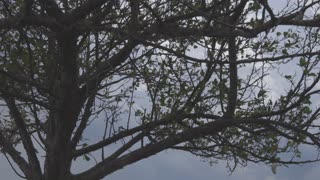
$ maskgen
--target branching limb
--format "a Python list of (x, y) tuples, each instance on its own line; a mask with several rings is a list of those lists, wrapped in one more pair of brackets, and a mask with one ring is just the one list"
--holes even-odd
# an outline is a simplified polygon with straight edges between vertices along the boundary
[(30, 179), (31, 179), (32, 175), (32, 171), (31, 168), (27, 162), (23, 157), (21, 157), (20, 153), (14, 148), (10, 142), (8, 142), (6, 138), (2, 132), (0, 132), (0, 146), (2, 150), (2, 152), (9, 154), (10, 156), (13, 160), (18, 166), (22, 171), (27, 178)]
[(22, 142), (27, 154), (30, 165), (30, 166), (34, 179), (38, 179), (42, 176), (40, 164), (38, 159), (36, 155), (36, 151), (34, 147), (33, 143), (31, 139), (25, 123), (20, 112), (17, 107), (13, 98), (11, 97), (4, 97), (5, 100), (10, 111), (11, 116), (12, 116), (19, 131)]

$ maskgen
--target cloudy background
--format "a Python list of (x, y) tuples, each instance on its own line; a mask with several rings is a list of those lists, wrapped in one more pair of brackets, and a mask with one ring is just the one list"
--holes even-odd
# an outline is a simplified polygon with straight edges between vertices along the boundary
[[(270, 166), (262, 164), (250, 164), (246, 167), (238, 167), (236, 171), (231, 175), (227, 170), (225, 162), (221, 161), (211, 167), (208, 163), (200, 161), (201, 159), (185, 152), (168, 150), (168, 151), (162, 152), (156, 155), (128, 166), (123, 169), (116, 172), (103, 179), (106, 180), (129, 180), (127, 179), (136, 180), (164, 180), (162, 179), (171, 180), (176, 180), (180, 179), (189, 180), (218, 180), (222, 179), (227, 180), (315, 180), (320, 178), (320, 162), (316, 163), (301, 165), (294, 165), (287, 167), (278, 167), (278, 171), (277, 174), (272, 174)], [(13, 180), (20, 179), (14, 173), (3, 156), (2, 154), (0, 157), (0, 180)], [(79, 167), (79, 169), (85, 168), (85, 164), (89, 165), (91, 163), (81, 163), (77, 164), (84, 167)], [(304, 152), (305, 156), (309, 153), (307, 149)]]
[[(164, 180), (162, 179), (171, 180), (183, 179), (186, 180), (193, 180), (197, 179), (202, 180), (217, 180), (221, 179), (228, 180), (302, 180), (312, 180), (319, 179), (320, 175), (320, 162), (302, 165), (292, 165), (288, 167), (278, 167), (278, 174), (273, 174), (269, 165), (249, 163), (246, 167), (239, 167), (231, 175), (226, 167), (226, 162), (220, 161), (216, 164), (210, 166), (207, 162), (203, 162), (200, 158), (185, 152), (180, 151), (168, 150), (131, 165), (129, 165), (105, 178), (105, 180), (125, 180), (129, 179), (134, 180)], [(0, 180), (15, 180), (19, 178), (10, 167), (4, 156), (0, 153)], [(90, 167), (94, 162), (92, 161), (88, 162), (84, 162), (77, 163), (73, 169), (74, 172), (81, 171)], [(309, 149), (302, 149), (302, 157), (306, 158), (310, 158), (314, 157), (316, 152), (312, 151)], [(287, 0), (271, 0), (272, 7), (281, 8), (286, 1)], [(97, 136), (99, 125), (97, 125), (86, 132), (91, 137)]]

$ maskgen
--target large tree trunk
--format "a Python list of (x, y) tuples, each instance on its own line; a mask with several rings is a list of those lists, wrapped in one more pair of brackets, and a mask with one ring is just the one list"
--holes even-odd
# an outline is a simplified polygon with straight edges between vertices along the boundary
[(81, 104), (80, 90), (78, 84), (78, 68), (77, 59), (76, 38), (73, 32), (61, 34), (58, 38), (58, 58), (55, 60), (57, 64), (57, 72), (55, 76), (54, 88), (52, 90), (53, 96), (51, 100), (51, 105), (54, 107), (50, 111), (48, 122), (48, 132), (46, 140), (47, 146), (47, 151), (44, 170), (44, 180), (66, 180), (70, 179), (70, 171), (72, 159), (71, 151), (72, 153), (71, 136), (73, 131), (81, 108)]

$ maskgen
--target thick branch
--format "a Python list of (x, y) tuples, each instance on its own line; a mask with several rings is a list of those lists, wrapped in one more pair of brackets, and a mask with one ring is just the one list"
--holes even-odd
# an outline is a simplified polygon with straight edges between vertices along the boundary
[(12, 116), (19, 131), (22, 142), (27, 154), (31, 169), (33, 178), (35, 179), (39, 179), (42, 175), (39, 161), (36, 155), (36, 151), (33, 144), (27, 129), (23, 118), (15, 103), (14, 99), (11, 97), (4, 97), (5, 100), (10, 111), (11, 116)]
[[(107, 139), (101, 141), (97, 143), (81, 149), (75, 151), (73, 156), (75, 157), (79, 157), (80, 156), (99, 149), (117, 141), (121, 139), (132, 135), (138, 132), (143, 131), (147, 132), (161, 125), (165, 125), (172, 122), (171, 118), (169, 117), (170, 118), (160, 120), (158, 121), (152, 122), (133, 128), (129, 130), (120, 132)], [(207, 114), (187, 114), (189, 115), (179, 116), (175, 116), (175, 119), (178, 120), (185, 118), (198, 118), (215, 119), (219, 119), (220, 117), (215, 115)]]
[(151, 144), (140, 149), (136, 150), (117, 159), (113, 161), (109, 161), (107, 162), (103, 161), (87, 171), (84, 172), (75, 176), (75, 179), (81, 180), (90, 179), (100, 179), (109, 174), (125, 166), (146, 158), (156, 154), (166, 149), (168, 149), (177, 144), (190, 140), (202, 137), (207, 135), (214, 134), (231, 125), (232, 121), (223, 119), (222, 119), (191, 129), (189, 129), (181, 133), (177, 134), (155, 144)]
[[(10, 91), (0, 88), (0, 94), (3, 96), (14, 97), (24, 102), (30, 102), (34, 104), (36, 104), (47, 109), (51, 109), (48, 103), (43, 100), (41, 101), (31, 97), (28, 96), (30, 95), (26, 95), (21, 93), (16, 93), (12, 91)], [(0, 85), (2, 85), (1, 83)]]
[[(305, 134), (314, 141), (318, 139), (298, 128), (287, 124), (282, 122), (265, 120), (266, 119), (258, 119), (246, 118), (244, 119), (238, 119), (234, 120), (230, 119), (220, 119), (203, 125), (198, 127), (189, 129), (175, 135), (169, 137), (157, 143), (146, 146), (140, 149), (134, 151), (119, 158), (112, 161), (103, 161), (99, 163), (95, 166), (88, 170), (80, 174), (74, 176), (74, 179), (80, 180), (91, 179), (100, 179), (109, 174), (125, 166), (149, 157), (158, 153), (166, 149), (168, 149), (180, 143), (210, 135), (213, 135), (228, 127), (235, 125), (244, 124), (254, 124), (268, 126), (274, 124), (296, 132)], [(316, 144), (320, 147), (319, 143)]]
[(125, 144), (112, 154), (107, 158), (104, 161), (108, 162), (109, 161), (116, 159), (118, 157), (130, 148), (135, 144), (138, 142), (144, 137), (145, 133), (141, 133), (132, 138), (129, 142)]
[(237, 55), (236, 42), (235, 38), (230, 38), (228, 43), (229, 49), (228, 54), (229, 52), (229, 63), (230, 61), (229, 68), (229, 79), (230, 85), (228, 91), (228, 102), (225, 114), (225, 118), (226, 117), (230, 118), (233, 117), (236, 107), (237, 102), (237, 98), (238, 78), (237, 72), (238, 72), (236, 61), (237, 59)]
[(36, 26), (40, 26), (52, 29), (53, 30), (58, 30), (62, 29), (62, 25), (57, 22), (56, 19), (53, 18), (48, 16), (39, 16), (34, 15), (34, 16), (17, 17), (13, 17), (5, 18), (0, 19), (0, 29), (12, 29), (17, 28), (17, 26), (29, 25), (32, 26), (32, 25)]
[(30, 179), (31, 179), (32, 175), (32, 172), (29, 165), (23, 157), (21, 157), (20, 153), (14, 148), (10, 142), (8, 142), (2, 132), (0, 130), (0, 146), (3, 152), (9, 154), (10, 156), (13, 160), (18, 166), (22, 171), (27, 178)]
[(39, 0), (41, 7), (47, 11), (48, 15), (57, 18), (55, 19), (59, 19), (62, 18), (63, 14), (62, 10), (60, 8), (56, 2), (55, 0)]
[(150, 131), (148, 130), (153, 129), (156, 127), (167, 124), (171, 122), (171, 119), (169, 118), (167, 119), (160, 120), (158, 121), (152, 122), (142, 125), (139, 126), (126, 131), (122, 131), (117, 134), (116, 134), (111, 137), (101, 141), (95, 144), (89, 146), (82, 149), (76, 150), (73, 155), (75, 157), (77, 157), (88, 153), (99, 149), (110, 144), (115, 142), (121, 139), (132, 135), (143, 130), (146, 131)]
[(26, 77), (25, 74), (20, 74), (17, 72), (11, 72), (1, 69), (0, 70), (0, 75), (6, 76), (7, 77), (11, 79), (9, 80), (15, 81), (19, 83), (21, 83), (25, 85), (30, 85), (36, 87), (38, 89), (47, 93), (50, 93), (48, 88), (45, 87), (39, 83)]
[(241, 0), (238, 6), (236, 8), (235, 6), (234, 13), (232, 15), (230, 20), (234, 23), (233, 24), (238, 21), (241, 17), (241, 15), (243, 12), (245, 8), (248, 1), (249, 0)]
[(92, 94), (88, 99), (85, 107), (81, 121), (79, 126), (76, 131), (74, 137), (73, 135), (72, 143), (72, 147), (73, 145), (74, 149), (80, 140), (84, 131), (87, 126), (87, 122), (88, 122), (91, 115), (92, 114), (91, 109), (93, 105), (95, 98), (94, 94), (93, 96)]
[(108, 9), (111, 8), (114, 3), (116, 3), (116, 1), (112, 0), (88, 0), (85, 2), (79, 7), (70, 13), (70, 16), (68, 20), (71, 22), (81, 20), (87, 16), (96, 9), (100, 8), (102, 5), (108, 2), (109, 2), (107, 6), (109, 6)]
[(237, 36), (246, 37), (252, 37), (252, 35), (249, 31), (243, 30), (239, 30), (237, 29), (231, 32), (225, 30), (225, 27), (220, 28), (216, 27), (196, 27), (198, 28), (192, 27), (182, 27), (175, 23), (161, 23), (151, 26), (149, 30), (144, 33), (147, 34), (151, 34), (156, 33), (157, 35), (155, 36), (165, 37), (163, 36), (176, 38), (179, 37), (201, 36), (214, 37), (224, 37), (222, 38), (229, 37)]

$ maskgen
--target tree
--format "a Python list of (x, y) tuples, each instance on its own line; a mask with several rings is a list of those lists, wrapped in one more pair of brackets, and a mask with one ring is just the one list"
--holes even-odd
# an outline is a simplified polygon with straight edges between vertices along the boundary
[[(1, 121), (0, 142), (1, 152), (20, 169), (16, 173), (30, 180), (77, 180), (100, 179), (128, 165), (168, 149), (176, 149), (189, 152), (208, 160), (228, 160), (231, 171), (239, 165), (244, 165), (248, 162), (294, 164), (318, 161), (317, 157), (307, 160), (301, 158), (301, 148), (307, 146), (319, 151), (319, 101), (315, 100), (320, 95), (319, 84), (320, 75), (319, 56), (319, 0), (298, 0), (289, 2), (281, 9), (265, 0), (217, 0), (213, 1), (169, 0), (150, 1), (146, 0), (30, 0), (17, 1), (2, 0), (0, 4), (1, 57), (0, 62), (0, 80)], [(71, 166), (82, 156), (89, 161), (91, 153), (100, 162), (81, 173), (77, 174), (71, 173)], [(96, 121), (105, 125), (100, 141), (87, 141), (85, 130)], [(275, 80), (280, 86), (271, 85)]]

